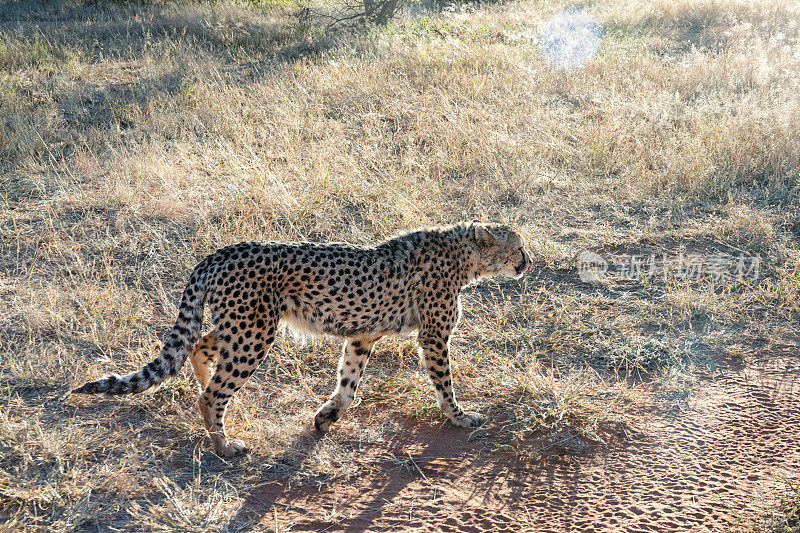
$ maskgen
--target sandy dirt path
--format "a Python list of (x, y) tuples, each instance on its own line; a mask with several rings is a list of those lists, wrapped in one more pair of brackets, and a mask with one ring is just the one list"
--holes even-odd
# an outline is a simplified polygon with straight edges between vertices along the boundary
[(518, 461), (510, 455), (486, 451), (487, 441), (468, 441), (469, 431), (449, 428), (409, 428), (392, 442), (364, 446), (360, 453), (361, 473), (351, 479), (321, 487), (294, 487), (284, 480), (267, 483), (248, 495), (240, 516), (269, 527), (299, 531), (395, 531), (415, 529), (433, 531), (725, 531), (756, 518), (785, 485), (784, 479), (800, 480), (800, 355), (787, 352), (744, 365), (728, 364), (700, 384), (683, 412), (653, 421), (644, 434), (616, 444), (578, 454), (561, 451), (532, 462)]

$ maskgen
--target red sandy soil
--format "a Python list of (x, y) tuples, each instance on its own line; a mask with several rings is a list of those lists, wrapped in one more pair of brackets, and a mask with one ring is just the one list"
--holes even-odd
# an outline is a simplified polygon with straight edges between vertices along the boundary
[(239, 517), (263, 527), (294, 531), (721, 531), (745, 525), (761, 514), (785, 486), (785, 480), (800, 480), (800, 358), (798, 354), (788, 353), (741, 365), (729, 364), (701, 383), (682, 412), (654, 420), (643, 433), (624, 441), (576, 452), (563, 449), (535, 460), (519, 460), (508, 454), (487, 451), (492, 439), (468, 441), (469, 431), (452, 428), (410, 427), (391, 442), (367, 445), (361, 450), (359, 474), (348, 480), (337, 481), (321, 486), (294, 486), (288, 481), (267, 482), (248, 495)]

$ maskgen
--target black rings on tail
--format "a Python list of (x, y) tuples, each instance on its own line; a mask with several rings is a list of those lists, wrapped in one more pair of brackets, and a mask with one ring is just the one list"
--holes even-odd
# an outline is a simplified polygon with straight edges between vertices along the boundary
[(152, 361), (139, 370), (124, 376), (113, 374), (105, 376), (95, 381), (89, 382), (73, 390), (72, 393), (81, 394), (96, 394), (103, 393), (113, 395), (130, 394), (142, 392), (177, 374), (188, 356), (193, 346), (200, 338), (203, 319), (203, 309), (206, 291), (205, 282), (205, 260), (195, 268), (183, 293), (178, 317), (159, 355)]

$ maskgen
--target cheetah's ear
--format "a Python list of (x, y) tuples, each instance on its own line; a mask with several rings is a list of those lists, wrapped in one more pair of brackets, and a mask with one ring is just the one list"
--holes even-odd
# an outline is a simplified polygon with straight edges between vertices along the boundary
[(474, 224), (474, 229), (475, 241), (479, 244), (487, 244), (491, 243), (495, 241), (494, 237), (487, 227), (481, 224)]

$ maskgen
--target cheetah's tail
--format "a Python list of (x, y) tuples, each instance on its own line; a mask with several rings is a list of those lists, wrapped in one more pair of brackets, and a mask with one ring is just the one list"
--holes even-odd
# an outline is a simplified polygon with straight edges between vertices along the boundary
[(111, 374), (87, 383), (71, 391), (80, 394), (95, 394), (102, 393), (113, 395), (139, 393), (173, 376), (179, 371), (189, 354), (191, 349), (200, 337), (203, 319), (203, 309), (206, 291), (204, 260), (193, 272), (183, 293), (177, 320), (158, 356), (138, 371), (122, 376)]

